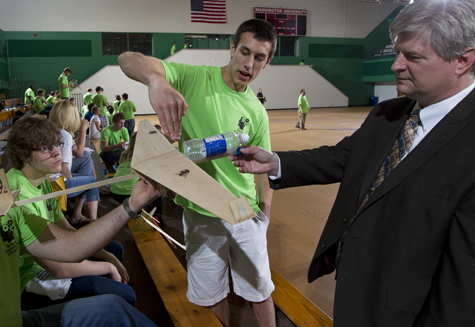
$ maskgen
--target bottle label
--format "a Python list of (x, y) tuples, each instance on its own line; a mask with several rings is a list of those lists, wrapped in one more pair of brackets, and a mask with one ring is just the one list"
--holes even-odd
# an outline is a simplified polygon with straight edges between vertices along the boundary
[(206, 157), (209, 157), (225, 153), (227, 149), (226, 141), (224, 137), (224, 135), (220, 134), (218, 135), (217, 135), (206, 138), (203, 138), (206, 149)]

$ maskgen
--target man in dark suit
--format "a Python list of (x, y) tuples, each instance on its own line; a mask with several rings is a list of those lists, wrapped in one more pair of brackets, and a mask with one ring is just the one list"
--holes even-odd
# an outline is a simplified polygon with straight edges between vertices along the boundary
[(310, 150), (270, 153), (256, 147), (243, 147), (241, 156), (231, 158), (242, 173), (268, 173), (274, 189), (315, 184), (342, 183), (309, 269), (309, 282), (336, 269), (336, 284), (333, 326), (474, 326), (475, 321), (475, 148), (472, 143), (475, 132), (475, 93), (474, 89), (475, 35), (475, 0), (419, 0), (403, 9), (393, 22), (390, 30), (397, 56), (392, 68), (396, 75), (398, 91), (408, 96), (383, 102), (373, 108), (360, 129), (334, 146), (326, 146)]

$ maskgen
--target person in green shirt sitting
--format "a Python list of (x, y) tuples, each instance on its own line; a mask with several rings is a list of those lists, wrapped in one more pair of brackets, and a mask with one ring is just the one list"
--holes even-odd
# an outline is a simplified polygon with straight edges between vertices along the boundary
[(45, 99), (44, 97), (45, 91), (44, 89), (38, 89), (38, 96), (34, 99), (33, 103), (34, 109), (37, 114), (43, 115), (47, 115), (48, 118), (51, 110), (46, 108), (48, 104)]
[(135, 113), (137, 108), (135, 104), (135, 103), (129, 100), (128, 99), (128, 94), (123, 92), (122, 97), (123, 100), (119, 107), (119, 112), (123, 112), (125, 119), (125, 123), (124, 127), (128, 130), (129, 135), (133, 135), (135, 128), (135, 120), (134, 111)]
[(47, 105), (45, 109), (50, 110), (51, 110), (54, 105), (58, 99), (57, 100), (57, 96), (59, 96), (59, 91), (51, 91), (50, 96), (46, 99)]
[(105, 127), (101, 132), (100, 145), (100, 151), (99, 155), (105, 163), (112, 165), (119, 161), (121, 155), (125, 150), (126, 145), (129, 140), (129, 135), (127, 130), (124, 126), (125, 122), (125, 118), (123, 113), (119, 112), (113, 116), (113, 125)]

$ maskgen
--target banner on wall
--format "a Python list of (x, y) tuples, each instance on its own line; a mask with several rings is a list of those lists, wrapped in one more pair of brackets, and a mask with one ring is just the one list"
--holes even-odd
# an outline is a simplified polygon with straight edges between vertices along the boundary
[(278, 35), (301, 36), (306, 36), (307, 18), (307, 10), (299, 9), (271, 8), (261, 7), (254, 7), (254, 18), (265, 20), (271, 23), (274, 27)]
[(222, 24), (226, 24), (226, 0), (190, 0), (191, 8), (191, 22), (196, 23), (207, 23)]

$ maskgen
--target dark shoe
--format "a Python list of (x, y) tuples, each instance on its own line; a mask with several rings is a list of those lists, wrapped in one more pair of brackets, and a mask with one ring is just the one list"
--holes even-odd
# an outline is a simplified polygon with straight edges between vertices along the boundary
[(305, 128), (301, 128), (301, 130), (308, 130)]

